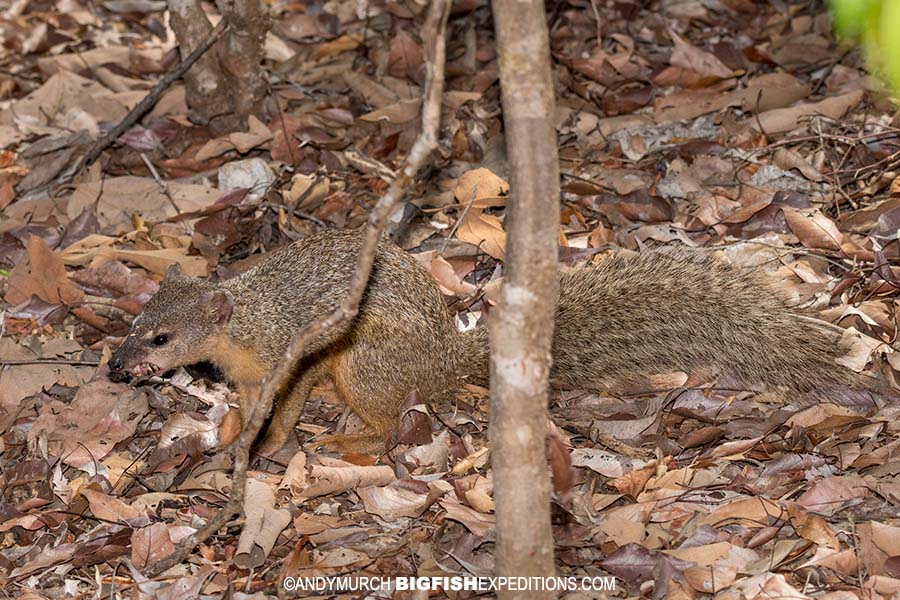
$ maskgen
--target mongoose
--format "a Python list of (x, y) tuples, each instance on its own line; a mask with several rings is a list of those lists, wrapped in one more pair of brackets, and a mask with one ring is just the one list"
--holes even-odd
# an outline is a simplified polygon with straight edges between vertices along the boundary
[[(858, 376), (834, 362), (845, 352), (825, 324), (792, 312), (762, 279), (707, 255), (653, 252), (635, 257), (612, 257), (597, 267), (570, 270), (561, 275), (553, 350), (552, 379), (583, 389), (596, 389), (607, 381), (677, 370), (688, 372), (711, 368), (744, 382), (799, 393), (824, 393), (836, 385), (859, 384)], [(457, 330), (437, 283), (409, 254), (385, 239), (379, 245), (372, 275), (357, 318), (317, 339), (300, 359), (295, 377), (276, 400), (274, 414), (259, 451), (265, 454), (279, 450), (296, 424), (313, 384), (330, 374), (339, 394), (369, 427), (369, 433), (331, 438), (332, 445), (344, 450), (373, 450), (396, 427), (402, 403), (414, 389), (428, 399), (451, 390), (462, 380), (486, 383), (489, 371), (488, 336), (483, 325), (463, 334)], [(345, 295), (361, 242), (361, 230), (327, 230), (275, 251), (243, 274), (218, 283), (184, 276), (171, 268), (159, 290), (134, 321), (130, 332), (110, 361), (111, 370), (141, 377), (205, 359), (219, 366), (241, 395), (244, 421), (249, 413), (247, 404), (268, 368), (272, 368), (296, 333), (313, 318), (335, 308)]]

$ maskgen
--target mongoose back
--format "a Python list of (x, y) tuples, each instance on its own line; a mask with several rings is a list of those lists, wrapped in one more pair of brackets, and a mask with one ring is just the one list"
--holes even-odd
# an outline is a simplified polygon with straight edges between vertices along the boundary
[[(837, 338), (824, 324), (790, 311), (772, 288), (758, 277), (705, 255), (654, 252), (634, 257), (612, 257), (597, 267), (570, 270), (561, 275), (553, 349), (553, 379), (579, 388), (596, 390), (612, 380), (677, 370), (691, 372), (708, 368), (731, 376), (741, 382), (801, 393), (832, 389), (836, 385), (862, 385), (856, 375), (835, 362), (843, 353)], [(140, 377), (198, 361), (209, 361), (219, 366), (243, 398), (241, 411), (245, 421), (263, 375), (274, 366), (295, 334), (312, 319), (337, 307), (347, 292), (361, 241), (361, 230), (326, 230), (274, 252), (243, 274), (219, 283), (186, 277), (172, 268), (109, 363), (112, 370)], [(437, 283), (409, 254), (385, 239), (378, 248), (372, 276), (356, 319), (316, 339), (298, 363), (295, 378), (282, 390), (260, 452), (272, 453), (281, 447), (296, 424), (312, 386), (323, 377), (332, 376), (338, 393), (369, 427), (368, 433), (330, 438), (331, 445), (343, 450), (372, 451), (396, 428), (401, 405), (414, 389), (429, 400), (453, 390), (462, 380), (486, 383), (489, 371), (488, 337), (483, 326), (466, 333), (458, 332)]]

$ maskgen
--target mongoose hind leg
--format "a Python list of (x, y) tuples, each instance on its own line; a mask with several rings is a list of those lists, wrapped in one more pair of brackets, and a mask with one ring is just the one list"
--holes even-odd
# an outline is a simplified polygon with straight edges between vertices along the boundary
[(408, 393), (409, 382), (399, 379), (397, 367), (384, 354), (389, 351), (389, 344), (384, 342), (364, 344), (358, 342), (334, 358), (333, 373), (336, 390), (341, 398), (367, 426), (361, 433), (329, 435), (319, 440), (319, 444), (340, 452), (378, 453), (384, 451), (386, 442), (398, 423), (400, 406)]

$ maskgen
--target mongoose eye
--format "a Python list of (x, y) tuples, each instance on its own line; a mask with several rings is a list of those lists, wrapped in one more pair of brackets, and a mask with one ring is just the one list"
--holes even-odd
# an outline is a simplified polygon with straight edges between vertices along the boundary
[(170, 337), (166, 334), (160, 334), (155, 336), (152, 341), (153, 345), (158, 346), (162, 346), (168, 343)]

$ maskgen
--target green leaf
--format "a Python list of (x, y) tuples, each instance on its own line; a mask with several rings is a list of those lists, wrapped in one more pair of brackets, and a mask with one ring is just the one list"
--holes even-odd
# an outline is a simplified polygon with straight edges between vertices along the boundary
[[(857, 40), (862, 39), (867, 31), (871, 30), (872, 25), (877, 23), (882, 4), (882, 0), (829, 0), (829, 4), (833, 13), (836, 30), (842, 35)], [(888, 0), (888, 4), (896, 3), (892, 0)]]

